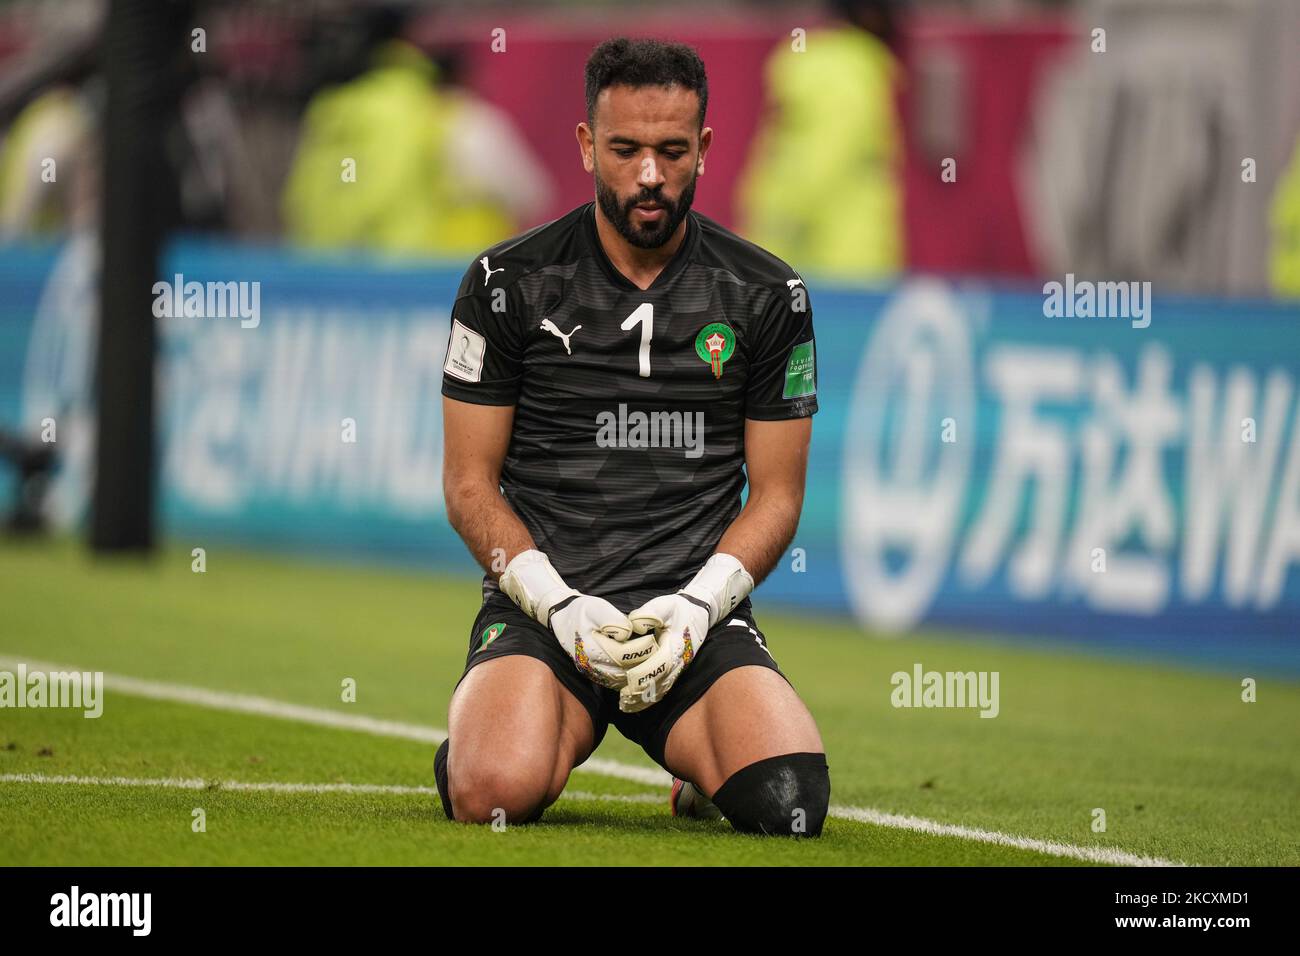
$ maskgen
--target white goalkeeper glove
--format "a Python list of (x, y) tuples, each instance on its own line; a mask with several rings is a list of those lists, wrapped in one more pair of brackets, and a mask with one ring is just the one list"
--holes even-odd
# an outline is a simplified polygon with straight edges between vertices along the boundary
[(646, 659), (628, 670), (626, 686), (620, 692), (620, 710), (625, 713), (633, 713), (649, 707), (667, 694), (684, 668), (699, 652), (711, 628), (736, 607), (753, 589), (754, 581), (738, 559), (731, 555), (716, 553), (686, 586), (675, 594), (656, 597), (628, 614), (634, 634), (642, 635), (655, 632), (659, 648)]
[(542, 552), (530, 549), (517, 555), (507, 564), (498, 585), (523, 611), (549, 629), (584, 676), (603, 687), (622, 689), (627, 683), (627, 669), (648, 658), (657, 648), (654, 636), (632, 638), (632, 624), (624, 614), (604, 599), (583, 594), (567, 585)]

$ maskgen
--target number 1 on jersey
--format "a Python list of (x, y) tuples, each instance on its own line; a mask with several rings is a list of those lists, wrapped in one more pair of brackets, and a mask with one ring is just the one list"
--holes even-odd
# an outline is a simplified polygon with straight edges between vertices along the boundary
[(653, 303), (643, 303), (634, 310), (621, 324), (621, 329), (625, 331), (632, 329), (636, 324), (641, 323), (641, 339), (638, 353), (640, 377), (649, 377), (651, 373), (650, 364), (650, 344), (653, 332)]

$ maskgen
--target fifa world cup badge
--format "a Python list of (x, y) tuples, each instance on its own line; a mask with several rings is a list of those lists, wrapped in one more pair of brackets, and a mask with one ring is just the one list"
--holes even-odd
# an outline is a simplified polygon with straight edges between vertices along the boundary
[(715, 378), (720, 380), (723, 370), (723, 365), (734, 355), (736, 344), (736, 335), (728, 324), (718, 322), (709, 324), (700, 330), (695, 341), (695, 347), (698, 357), (709, 364)]

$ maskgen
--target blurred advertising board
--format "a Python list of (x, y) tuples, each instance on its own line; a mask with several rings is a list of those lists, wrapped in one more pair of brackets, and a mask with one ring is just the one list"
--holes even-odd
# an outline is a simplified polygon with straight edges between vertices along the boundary
[[(920, 627), (1066, 640), (1109, 651), (1139, 651), (1217, 666), (1250, 666), (1300, 674), (1300, 427), (1300, 308), (1291, 303), (1154, 296), (1139, 283), (1105, 286), (1063, 276), (1047, 289), (917, 277), (883, 290), (828, 286), (811, 277), (819, 399), (802, 522), (791, 548), (759, 593), (762, 602), (852, 614), (873, 632), (900, 633)], [(167, 536), (473, 572), (471, 559), (443, 518), (440, 387), (451, 303), (465, 266), (398, 266), (361, 258), (309, 259), (281, 250), (188, 241), (171, 246), (157, 301), (163, 346), (159, 364), (161, 509)], [(62, 247), (0, 249), (0, 423), (37, 435), (45, 418), (55, 418), (63, 465), (50, 505), (60, 522), (74, 526), (84, 513), (93, 445), (89, 378), (95, 298), (95, 247), (76, 240)], [(187, 301), (209, 310), (214, 291), (226, 315), (185, 315)]]

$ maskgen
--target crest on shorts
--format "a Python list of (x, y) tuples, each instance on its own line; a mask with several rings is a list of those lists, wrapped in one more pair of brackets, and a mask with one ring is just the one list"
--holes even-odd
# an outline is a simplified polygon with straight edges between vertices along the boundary
[(715, 379), (720, 379), (723, 371), (723, 364), (733, 356), (736, 348), (736, 336), (733, 329), (725, 323), (715, 322), (707, 325), (700, 330), (695, 341), (695, 350), (700, 359), (710, 364)]
[(480, 644), (479, 651), (484, 648), (503, 633), (507, 625), (499, 622), (491, 625), (484, 629), (480, 636)]

